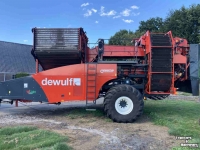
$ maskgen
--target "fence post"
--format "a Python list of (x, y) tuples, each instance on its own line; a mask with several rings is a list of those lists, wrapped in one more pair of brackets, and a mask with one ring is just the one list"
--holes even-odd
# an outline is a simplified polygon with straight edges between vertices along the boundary
[(199, 103), (200, 101), (200, 80), (199, 82)]
[(4, 80), (5, 82), (6, 78), (5, 76), (6, 76), (4, 72)]

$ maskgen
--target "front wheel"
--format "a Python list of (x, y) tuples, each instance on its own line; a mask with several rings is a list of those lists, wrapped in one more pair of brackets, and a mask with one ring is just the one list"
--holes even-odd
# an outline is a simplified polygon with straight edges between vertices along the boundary
[(109, 90), (106, 94), (104, 101), (104, 110), (108, 117), (111, 119), (115, 122), (125, 123), (129, 123), (133, 122), (143, 113), (143, 109), (144, 105), (143, 98), (141, 94), (138, 90), (133, 87), (129, 85), (117, 85)]

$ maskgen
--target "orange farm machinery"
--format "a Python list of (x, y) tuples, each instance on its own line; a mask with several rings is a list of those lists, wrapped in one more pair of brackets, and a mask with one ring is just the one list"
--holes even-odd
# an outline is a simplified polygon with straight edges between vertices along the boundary
[[(16, 79), (0, 82), (0, 102), (3, 99), (9, 99), (13, 101), (45, 102), (51, 104), (60, 104), (61, 102), (76, 101), (86, 101), (86, 106), (96, 104), (96, 100), (102, 96), (104, 99), (104, 109), (107, 116), (116, 122), (133, 122), (143, 113), (144, 101), (145, 98), (156, 100), (164, 99), (171, 94), (176, 94), (177, 88), (181, 89), (185, 85), (186, 89), (193, 93), (193, 95), (198, 95), (198, 62), (200, 46), (197, 44), (188, 44), (186, 39), (173, 36), (171, 31), (164, 33), (152, 33), (148, 31), (140, 38), (132, 40), (133, 46), (126, 46), (110, 45), (106, 44), (104, 39), (99, 39), (96, 47), (92, 48), (88, 47), (88, 39), (83, 29), (84, 28), (33, 28), (33, 45), (32, 54), (36, 61), (36, 73), (33, 75)], [(44, 70), (39, 72), (39, 64)]]

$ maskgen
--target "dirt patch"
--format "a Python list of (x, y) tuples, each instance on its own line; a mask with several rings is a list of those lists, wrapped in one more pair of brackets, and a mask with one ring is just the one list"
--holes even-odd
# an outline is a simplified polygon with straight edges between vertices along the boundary
[(170, 149), (174, 146), (178, 146), (180, 141), (176, 141), (174, 136), (169, 136), (168, 132), (168, 128), (154, 125), (150, 122), (149, 118), (144, 115), (138, 119), (135, 123), (123, 124), (125, 123), (114, 123), (104, 117), (97, 117), (89, 116), (73, 118), (67, 115), (66, 114), (73, 109), (80, 109), (78, 108), (61, 108), (53, 111), (43, 111), (37, 110), (27, 113), (26, 109), (25, 111), (20, 111), (20, 114), (12, 115), (4, 115), (0, 116), (0, 126), (2, 127), (15, 125), (34, 125), (44, 129), (54, 131), (63, 135), (67, 135), (69, 138), (69, 146), (71, 146), (75, 149), (87, 150), (94, 149), (102, 150), (106, 149), (117, 150), (121, 149), (132, 150), (143, 150), (158, 149), (156, 150)]

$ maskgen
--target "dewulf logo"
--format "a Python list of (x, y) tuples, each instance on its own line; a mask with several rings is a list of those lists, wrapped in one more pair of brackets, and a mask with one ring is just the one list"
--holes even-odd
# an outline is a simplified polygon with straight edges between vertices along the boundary
[(54, 85), (61, 86), (59, 85), (64, 86), (81, 86), (81, 79), (79, 78), (68, 78), (65, 80), (53, 80), (45, 78), (46, 79), (42, 80), (42, 85), (46, 85), (50, 86)]
[(114, 72), (114, 69), (102, 69), (101, 68), (100, 73), (109, 73)]

